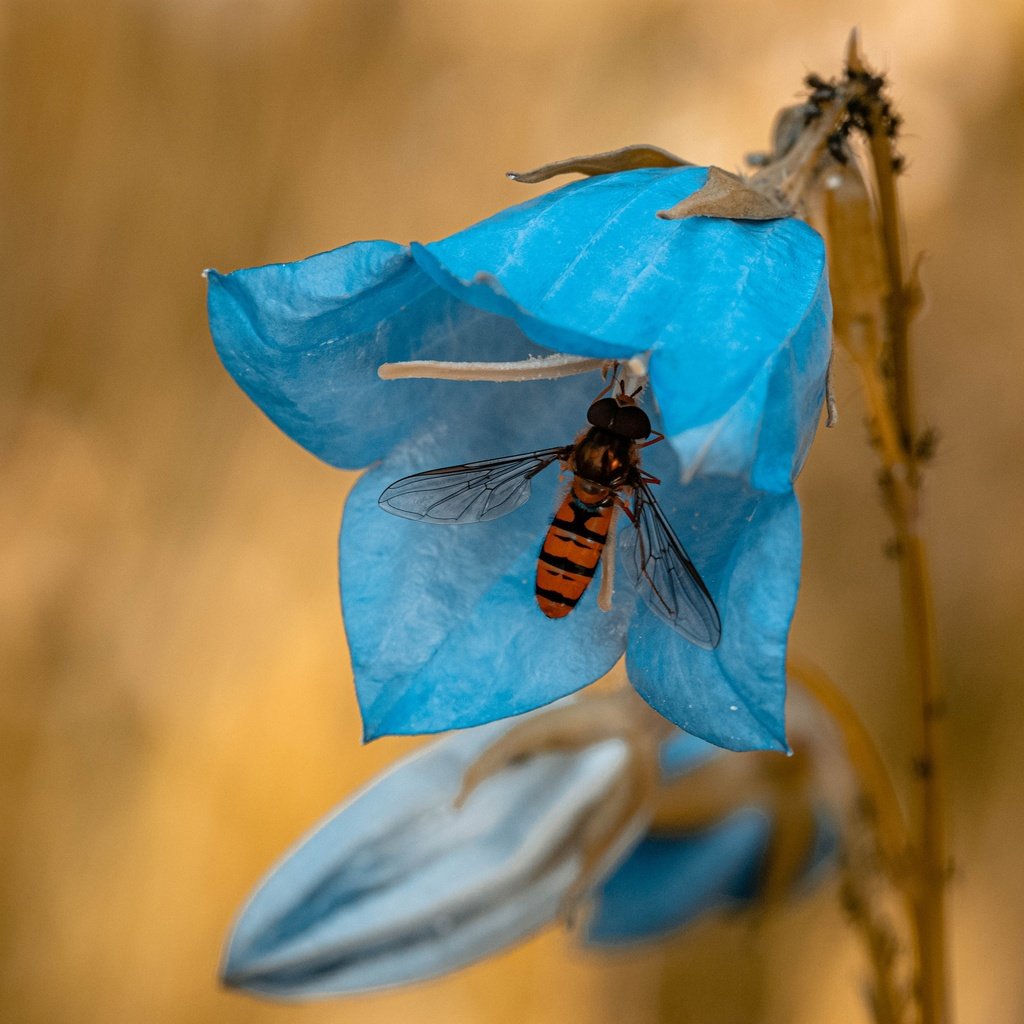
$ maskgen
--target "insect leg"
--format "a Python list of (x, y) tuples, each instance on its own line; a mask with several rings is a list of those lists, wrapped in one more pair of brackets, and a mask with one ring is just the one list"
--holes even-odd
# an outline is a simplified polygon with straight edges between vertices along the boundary
[(637, 522), (637, 519), (633, 509), (629, 507), (628, 503), (623, 500), (617, 493), (614, 496), (615, 507), (624, 511), (627, 516), (635, 526)]
[[(611, 365), (610, 379), (606, 385), (593, 400), (595, 402), (603, 397), (614, 388), (616, 382), (619, 366), (618, 361), (614, 361)], [(608, 363), (605, 363), (601, 370), (603, 374), (607, 373)]]
[(665, 435), (655, 431), (655, 436), (643, 442), (636, 445), (636, 449), (644, 448), (665, 440)]

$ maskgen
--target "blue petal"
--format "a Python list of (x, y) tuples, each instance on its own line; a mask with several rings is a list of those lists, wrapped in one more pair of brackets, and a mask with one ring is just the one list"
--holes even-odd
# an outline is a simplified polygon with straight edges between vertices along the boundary
[(771, 824), (764, 812), (751, 808), (736, 812), (718, 825), (683, 838), (647, 837), (607, 880), (596, 895), (594, 909), (585, 929), (588, 943), (610, 945), (659, 936), (684, 926), (708, 909), (735, 901), (733, 890), (759, 868), (770, 836)]
[(328, 463), (356, 469), (386, 454), (398, 441), (416, 431), (425, 419), (456, 396), (461, 385), (427, 380), (380, 381), (376, 373), (381, 362), (413, 359), (516, 360), (547, 353), (528, 341), (512, 322), (468, 306), (434, 285), (409, 256), (407, 249), (388, 241), (357, 243), (295, 263), (252, 268), (224, 275), (208, 270), (208, 307), (212, 335), (224, 365), (251, 399), (287, 434)]
[(614, 358), (652, 349), (651, 377), (666, 428), (688, 472), (743, 474), (761, 489), (785, 491), (803, 459), (817, 423), (830, 349), (830, 309), (822, 239), (806, 225), (793, 219), (757, 223), (703, 218), (662, 221), (655, 214), (699, 188), (707, 178), (704, 168), (638, 170), (581, 180), (512, 208), (441, 241), (413, 249), (414, 258), (437, 283), (466, 302), (513, 319), (535, 342), (561, 351)]
[(761, 749), (787, 750), (784, 725), (786, 642), (798, 590), (801, 544), (799, 508), (794, 493), (766, 494), (753, 490), (737, 479), (701, 476), (687, 487), (669, 484), (659, 494), (661, 504), (716, 600), (722, 620), (722, 643), (714, 650), (703, 650), (686, 641), (639, 602), (630, 631), (626, 668), (633, 685), (651, 706), (684, 730), (720, 746), (736, 750)]
[(341, 582), (344, 616), (366, 738), (398, 733), (424, 733), (474, 725), (539, 707), (576, 690), (604, 674), (622, 654), (633, 602), (630, 587), (623, 582), (610, 614), (596, 607), (596, 583), (568, 618), (549, 621), (536, 606), (534, 584), (537, 553), (560, 496), (558, 466), (550, 467), (534, 480), (532, 501), (508, 516), (486, 524), (438, 525), (395, 518), (377, 506), (379, 494), (396, 479), (417, 471), (570, 443), (580, 427), (583, 414), (600, 378), (595, 374), (571, 379), (513, 384), (462, 384), (459, 403), (437, 410), (432, 420), (356, 483), (346, 506), (341, 535)]
[[(713, 422), (683, 429), (669, 437), (690, 479), (701, 472), (735, 475), (749, 479), (753, 488), (780, 493), (788, 491), (803, 465), (817, 428), (824, 397), (825, 379), (830, 356), (831, 302), (824, 276), (804, 320), (771, 353), (729, 407)], [(667, 352), (652, 359), (651, 374), (659, 389), (659, 401), (667, 405), (679, 400), (672, 395), (673, 383), (689, 378), (689, 358), (680, 352)]]
[(525, 358), (540, 351), (525, 338), (549, 349), (613, 358), (651, 349), (651, 376), (669, 436), (690, 476), (698, 471), (745, 475), (760, 489), (783, 491), (800, 467), (817, 423), (829, 350), (829, 304), (821, 239), (795, 219), (756, 223), (701, 218), (664, 222), (655, 215), (704, 184), (704, 169), (645, 169), (582, 180), (501, 213), (440, 242), (410, 250), (389, 242), (357, 243), (295, 263), (243, 270), (224, 276), (210, 270), (209, 314), (215, 342), (228, 371), (276, 424), (307, 448), (334, 465), (357, 467), (383, 455), (452, 392), (452, 385), (434, 381), (379, 382), (375, 373), (381, 362), (419, 358), (502, 361)]
[[(574, 435), (594, 388), (578, 381), (498, 386), (376, 379), (379, 363), (414, 358), (513, 360), (542, 352), (538, 345), (608, 357), (650, 349), (654, 399), (686, 473), (700, 480), (679, 501), (696, 533), (685, 540), (720, 603), (727, 638), (717, 652), (699, 652), (640, 609), (630, 653), (634, 682), (651, 703), (673, 720), (717, 743), (735, 747), (782, 746), (782, 662), (799, 561), (799, 527), (789, 482), (804, 457), (816, 422), (827, 356), (827, 292), (820, 238), (799, 222), (661, 221), (654, 215), (703, 184), (703, 170), (643, 170), (580, 181), (504, 212), (447, 240), (412, 251), (385, 241), (356, 244), (297, 263), (210, 276), (210, 324), (225, 365), (266, 413), (308, 449), (337, 465), (357, 466), (382, 456), (389, 459), (355, 489), (347, 512), (341, 555), (346, 616), (367, 736), (465, 726), (525, 710), (564, 695), (602, 674), (622, 649), (633, 597), (621, 574), (613, 615), (598, 614), (592, 591), (569, 619), (552, 623), (537, 612), (532, 599), (533, 556), (555, 503), (552, 469), (531, 505), (498, 522), (454, 530), (398, 521), (376, 511), (375, 495), (395, 478), (416, 470), (565, 443)], [(708, 485), (714, 472), (753, 482)], [(707, 486), (734, 490), (707, 504)]]
[(499, 724), (450, 736), (406, 759), (321, 823), (269, 873), (235, 922), (222, 970), (227, 983), (282, 999), (308, 998), (371, 990), (434, 977), (473, 962), (523, 938), (554, 919), (585, 868), (579, 828), (621, 780), (629, 758), (623, 741), (609, 740), (575, 754), (538, 757), (486, 779), (458, 811), (452, 805), (468, 765), (509, 726)]

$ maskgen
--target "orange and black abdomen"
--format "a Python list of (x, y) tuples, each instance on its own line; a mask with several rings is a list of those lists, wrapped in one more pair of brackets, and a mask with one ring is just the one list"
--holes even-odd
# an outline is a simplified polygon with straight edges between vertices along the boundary
[(612, 492), (598, 498), (583, 491), (577, 477), (556, 513), (542, 546), (538, 560), (535, 593), (540, 610), (550, 618), (561, 618), (570, 613), (585, 592), (597, 570), (609, 531), (614, 501)]

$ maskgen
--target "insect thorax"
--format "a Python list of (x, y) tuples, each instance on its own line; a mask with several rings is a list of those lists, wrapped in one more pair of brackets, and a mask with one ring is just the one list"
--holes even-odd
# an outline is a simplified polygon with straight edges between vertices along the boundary
[(573, 468), (575, 473), (586, 480), (610, 488), (617, 488), (627, 483), (636, 463), (635, 445), (632, 440), (599, 427), (591, 427), (578, 443), (573, 454)]

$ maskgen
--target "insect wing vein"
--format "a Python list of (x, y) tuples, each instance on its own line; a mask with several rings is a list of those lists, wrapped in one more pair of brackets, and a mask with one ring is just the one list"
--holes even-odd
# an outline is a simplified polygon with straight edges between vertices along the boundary
[(486, 522), (502, 517), (522, 506), (530, 498), (532, 478), (557, 459), (566, 457), (571, 451), (570, 446), (545, 449), (527, 453), (431, 470), (405, 477), (391, 484), (380, 496), (379, 503), (385, 510), (403, 518), (442, 524), (456, 524)]
[(687, 639), (705, 648), (715, 648), (721, 639), (721, 626), (719, 614), (712, 598), (692, 561), (685, 551), (646, 482), (638, 482), (634, 501), (635, 529), (627, 533), (630, 550), (629, 564), (640, 595), (653, 612)]

